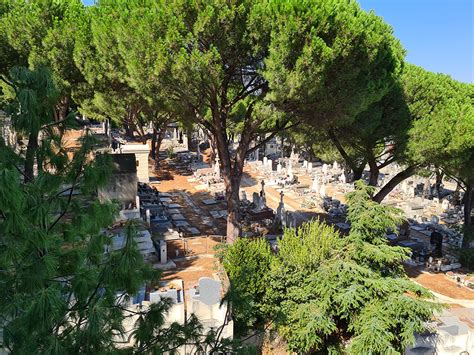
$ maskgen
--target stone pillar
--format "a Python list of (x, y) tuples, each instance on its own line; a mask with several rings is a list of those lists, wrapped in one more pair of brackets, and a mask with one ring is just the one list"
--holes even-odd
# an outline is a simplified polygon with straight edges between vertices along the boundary
[(160, 240), (159, 245), (160, 243), (160, 263), (162, 264), (166, 264), (167, 262), (167, 244), (165, 240)]
[(149, 209), (147, 209), (146, 212), (146, 221), (149, 227), (151, 224), (151, 214)]
[(140, 197), (138, 196), (136, 196), (136, 207), (139, 211), (140, 209)]

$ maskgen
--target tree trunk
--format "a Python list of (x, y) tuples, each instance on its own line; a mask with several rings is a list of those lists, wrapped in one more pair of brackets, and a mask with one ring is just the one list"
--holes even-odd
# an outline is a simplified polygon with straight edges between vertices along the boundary
[(151, 157), (154, 161), (155, 160), (157, 155), (155, 149), (157, 141), (157, 135), (158, 133), (155, 125), (153, 125), (153, 130), (151, 142), (151, 153), (150, 151)]
[(25, 157), (24, 178), (24, 183), (34, 181), (34, 165), (36, 153), (38, 146), (38, 134), (35, 132), (31, 132), (29, 136), (27, 148)]
[[(328, 136), (335, 146), (342, 157), (346, 163), (354, 172), (355, 175), (357, 173), (356, 172), (360, 171), (360, 175), (358, 179), (354, 178), (354, 180), (359, 180), (362, 176), (362, 174), (365, 164), (362, 165), (362, 168), (357, 165), (349, 156), (344, 149), (342, 145), (337, 138), (336, 135), (333, 130), (328, 130), (327, 132)], [(361, 171), (359, 170), (362, 169)]]
[[(232, 244), (239, 238), (241, 233), (240, 217), (239, 204), (240, 206), (239, 191), (240, 187), (241, 175), (239, 176), (232, 176), (226, 184), (226, 190), (227, 212), (228, 213), (227, 220), (227, 227), (226, 231), (227, 241), (228, 244)], [(224, 179), (225, 182), (228, 179)]]
[[(465, 233), (467, 233), (471, 231), (472, 225), (472, 219), (471, 214), (473, 203), (473, 187), (472, 183), (467, 183), (465, 191), (464, 200), (464, 221)], [(468, 247), (468, 242), (470, 241), (466, 238), (464, 238), (463, 241), (463, 247)]]
[(161, 145), (165, 135), (166, 131), (168, 127), (168, 123), (167, 122), (162, 125), (163, 126), (159, 129), (158, 133), (155, 148), (155, 168), (158, 168), (159, 166), (159, 153)]
[(416, 171), (418, 167), (417, 165), (412, 165), (407, 168), (396, 175), (380, 189), (378, 193), (377, 193), (373, 196), (373, 200), (379, 203), (400, 183), (404, 180), (413, 175)]
[(352, 169), (354, 178), (353, 176), (353, 179), (355, 181), (360, 180), (362, 177), (365, 166), (365, 164), (360, 165), (362, 166), (355, 166), (355, 170), (353, 167)]
[(370, 168), (369, 181), (369, 185), (372, 186), (377, 186), (378, 179), (379, 173), (379, 169), (375, 160), (376, 159), (370, 158), (369, 157), (368, 162)]
[(60, 98), (59, 102), (55, 105), (54, 114), (54, 118), (56, 121), (60, 121), (64, 119), (67, 115), (69, 107), (69, 100), (70, 102), (69, 96), (65, 96)]

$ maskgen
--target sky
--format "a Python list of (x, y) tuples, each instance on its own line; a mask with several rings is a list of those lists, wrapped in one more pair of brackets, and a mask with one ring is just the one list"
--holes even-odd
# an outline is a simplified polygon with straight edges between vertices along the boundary
[[(474, 83), (474, 0), (359, 0), (362, 8), (368, 11), (372, 10), (393, 27), (395, 36), (400, 40), (407, 52), (407, 61), (434, 72), (439, 72), (451, 75), (455, 80)], [(93, 0), (82, 0), (86, 5), (93, 4)]]
[(395, 36), (400, 40), (407, 52), (406, 61), (418, 65), (430, 71), (439, 72), (451, 75), (454, 79), (465, 82), (474, 82), (474, 0), (359, 0), (362, 8), (368, 11), (372, 10), (393, 27)]

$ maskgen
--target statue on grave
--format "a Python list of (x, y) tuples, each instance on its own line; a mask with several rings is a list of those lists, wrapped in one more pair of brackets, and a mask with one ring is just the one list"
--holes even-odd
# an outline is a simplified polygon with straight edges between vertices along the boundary
[(275, 221), (277, 227), (283, 226), (285, 218), (285, 211), (283, 199), (284, 195), (283, 189), (280, 193), (280, 202), (276, 212)]

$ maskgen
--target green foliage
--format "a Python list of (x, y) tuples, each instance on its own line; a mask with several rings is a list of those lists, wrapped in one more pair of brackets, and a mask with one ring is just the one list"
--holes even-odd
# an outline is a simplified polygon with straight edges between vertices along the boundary
[(401, 71), (404, 52), (399, 42), (393, 37), (391, 28), (372, 12), (368, 13), (362, 10), (356, 1), (305, 1), (283, 2), (276, 1), (259, 4), (262, 13), (270, 17), (264, 28), (270, 27), (271, 35), (271, 42), (264, 72), (271, 89), (271, 100), (278, 106), (299, 116), (320, 129), (322, 124), (330, 125), (351, 122), (357, 114), (364, 110), (371, 104), (380, 100), (393, 87), (393, 81)]
[(435, 164), (441, 167), (451, 174), (460, 178), (465, 182), (473, 183), (474, 179), (472, 165), (474, 158), (474, 107), (472, 97), (473, 85), (458, 82), (446, 75), (432, 73), (413, 65), (407, 65), (403, 75), (405, 97), (413, 119), (413, 126), (410, 133), (408, 148), (411, 159), (417, 162)]
[(333, 229), (320, 222), (313, 222), (295, 230), (286, 230), (283, 237), (279, 242), (279, 253), (272, 261), (266, 300), (266, 304), (279, 332), (287, 339), (290, 350), (300, 352), (345, 348), (348, 353), (402, 353), (407, 345), (414, 341), (414, 333), (424, 330), (424, 322), (429, 320), (437, 306), (429, 301), (430, 293), (408, 280), (404, 273), (401, 262), (408, 257), (408, 251), (402, 248), (389, 246), (384, 237), (387, 228), (393, 228), (400, 218), (400, 212), (377, 204), (370, 199), (372, 191), (359, 183), (357, 190), (348, 197), (352, 227), (349, 236), (343, 238)]
[(66, 1), (49, 0), (32, 2), (23, 0), (17, 1), (6, 0), (2, 2), (6, 12), (0, 11), (0, 37), (1, 49), (0, 60), (1, 74), (5, 76), (14, 66), (28, 66), (32, 69), (45, 66), (49, 67), (52, 73), (52, 79), (59, 93), (58, 104), (62, 109), (57, 109), (57, 118), (62, 119), (67, 114), (71, 97), (77, 86), (83, 82), (83, 78), (73, 59), (73, 53), (75, 45), (75, 36), (78, 26), (76, 20), (84, 10), (84, 6), (80, 0)]
[[(127, 308), (127, 301), (145, 285), (159, 281), (160, 272), (145, 263), (135, 241), (138, 225), (130, 221), (125, 227), (125, 245), (119, 250), (111, 249), (112, 237), (105, 232), (114, 221), (117, 210), (115, 205), (97, 200), (97, 189), (107, 182), (108, 174), (111, 170), (110, 159), (105, 155), (97, 155), (92, 159), (98, 142), (87, 134), (71, 158), (61, 143), (63, 129), (58, 129), (50, 114), (55, 101), (49, 99), (57, 90), (48, 75), (49, 71), (38, 70), (32, 71), (23, 68), (15, 70), (19, 75), (13, 74), (18, 112), (11, 117), (15, 129), (29, 137), (27, 153), (36, 158), (38, 170), (30, 179), (21, 179), (26, 172), (21, 165), (27, 159), (0, 140), (0, 325), (3, 333), (0, 345), (12, 353), (27, 354), (39, 353), (62, 354), (134, 353), (138, 352), (161, 353), (172, 351), (185, 344), (194, 344), (211, 352), (215, 349), (226, 351), (240, 347), (232, 341), (219, 339), (217, 332), (203, 335), (201, 326), (194, 316), (187, 323), (166, 325), (164, 320), (171, 303), (166, 301), (133, 310)], [(125, 322), (132, 316), (137, 319), (130, 340), (125, 332)], [(131, 345), (123, 344), (123, 338), (133, 341)]]
[(250, 240), (245, 238), (241, 238), (227, 248), (223, 254), (222, 262), (230, 281), (230, 291), (228, 297), (232, 305), (233, 316), (237, 323), (237, 327), (251, 327), (257, 323), (264, 321), (263, 300), (265, 296), (272, 252), (268, 243), (263, 239)]
[(471, 270), (474, 270), (474, 249), (461, 249), (459, 253), (459, 261), (462, 265), (462, 266), (467, 268)]

